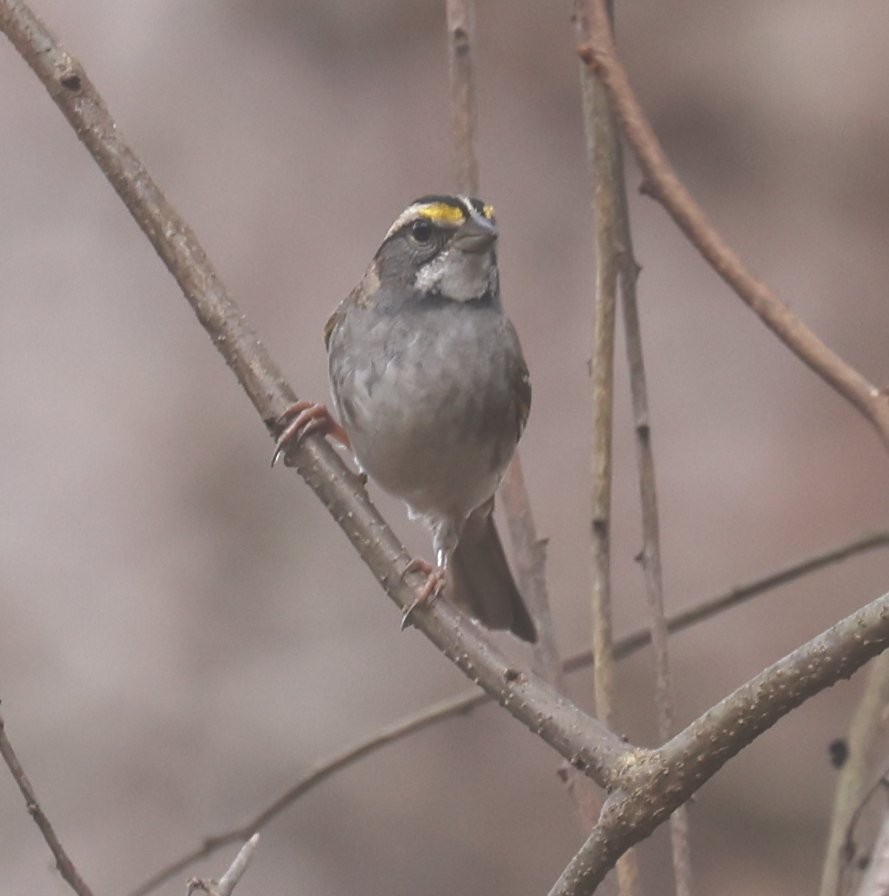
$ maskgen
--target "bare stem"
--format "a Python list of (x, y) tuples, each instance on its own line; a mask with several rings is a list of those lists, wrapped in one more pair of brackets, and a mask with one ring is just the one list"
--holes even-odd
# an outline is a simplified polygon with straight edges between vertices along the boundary
[[(193, 232), (171, 206), (129, 146), (82, 67), (62, 47), (22, 1), (0, 0), (0, 26), (47, 88), (176, 279), (212, 339), (274, 436), (276, 421), (295, 397), (212, 267)], [(447, 601), (438, 601), (415, 610), (412, 620), (460, 669), (531, 729), (599, 783), (607, 787), (617, 773), (622, 758), (635, 750), (530, 671), (517, 672), (512, 663), (489, 642), (481, 629)], [(289, 450), (287, 457), (335, 519), (386, 592), (402, 611), (413, 603), (426, 578), (422, 573), (406, 573), (412, 559), (368, 498), (360, 480), (348, 471), (340, 458), (321, 436), (311, 435)]]
[(667, 159), (650, 123), (636, 97), (615, 49), (605, 0), (590, 0), (590, 37), (579, 46), (579, 55), (587, 67), (599, 75), (609, 92), (625, 136), (634, 153), (645, 178), (644, 190), (662, 204), (677, 225), (719, 275), (793, 353), (864, 415), (877, 430), (885, 445), (889, 449), (889, 397), (831, 349), (761, 281), (754, 277), (737, 254), (727, 244), (686, 189)]
[[(440, 722), (469, 712), (492, 701), (488, 693), (473, 689), (406, 716), (320, 761), (284, 793), (242, 826), (205, 838), (202, 845), (166, 866), (131, 892), (129, 896), (144, 896), (172, 877), (223, 846), (242, 841), (253, 831), (260, 830), (305, 794), (334, 775), (384, 747)], [(800, 577), (816, 572), (829, 565), (873, 549), (889, 547), (889, 532), (867, 535), (790, 565), (770, 575), (732, 589), (725, 594), (708, 599), (667, 619), (669, 632), (680, 631)], [(651, 639), (650, 627), (645, 627), (616, 640), (614, 653), (618, 660), (647, 646)], [(587, 649), (569, 657), (564, 664), (563, 673), (573, 672), (592, 664), (592, 652)]]
[[(499, 493), (505, 513), (514, 552), (520, 589), (538, 628), (539, 642), (535, 651), (536, 659), (546, 679), (562, 690), (562, 666), (553, 632), (546, 581), (546, 545), (538, 536), (519, 454), (517, 451), (505, 474)], [(476, 93), (472, 62), (475, 10), (474, 0), (446, 0), (451, 114), (458, 189), (475, 196), (479, 190), (479, 168), (476, 150)]]
[(606, 801), (599, 824), (560, 877), (549, 896), (582, 896), (592, 893), (622, 853), (648, 835), (745, 746), (805, 700), (853, 672), (889, 646), (889, 593), (855, 612), (766, 669), (703, 714), (689, 726), (634, 767)]
[[(415, 612), (415, 623), (455, 664), (558, 752), (610, 791), (591, 844), (592, 864), (582, 857), (568, 869), (574, 892), (585, 892), (629, 846), (648, 834), (737, 752), (802, 701), (848, 674), (889, 645), (889, 594), (868, 605), (760, 674), (656, 751), (635, 748), (586, 715), (530, 671), (517, 669), (456, 609), (443, 600)], [(194, 234), (171, 207), (127, 144), (80, 65), (63, 50), (22, 1), (0, 0), (0, 26), (43, 82), (178, 281), (196, 313), (272, 432), (275, 420), (294, 396), (212, 269)], [(410, 559), (360, 487), (322, 438), (311, 437), (290, 452), (301, 473), (349, 537), (361, 557), (400, 608), (412, 602), (423, 579), (403, 574)]]
[(610, 546), (612, 463), (613, 393), (615, 314), (619, 267), (614, 228), (614, 148), (608, 139), (608, 99), (595, 79), (582, 67), (581, 80), (587, 157), (592, 178), (595, 236), (596, 278), (594, 295), (591, 369), (592, 405), (593, 409), (591, 466), (592, 478), (592, 631), (597, 716), (608, 724), (613, 721), (613, 695), (614, 685), (610, 575)]
[(218, 881), (193, 878), (187, 884), (187, 896), (191, 896), (198, 891), (211, 896), (232, 896), (233, 892), (249, 865), (259, 841), (259, 833), (254, 833), (244, 844), (225, 873)]
[(884, 896), (889, 890), (889, 813), (884, 818), (869, 861), (868, 866), (857, 890), (854, 896)]
[(843, 873), (849, 862), (846, 846), (853, 819), (861, 804), (866, 781), (873, 761), (877, 739), (883, 728), (885, 707), (889, 704), (889, 652), (879, 657), (870, 670), (866, 687), (855, 710), (848, 737), (848, 757), (838, 777), (828, 840), (825, 852), (819, 896), (835, 896), (840, 890), (839, 886)]
[[(609, 102), (609, 138), (614, 147), (615, 200), (614, 204), (616, 240), (618, 249), (619, 275), (634, 424), (641, 508), (642, 548), (638, 557), (643, 570), (655, 667), (655, 701), (659, 738), (664, 742), (674, 733), (675, 709), (669, 654), (668, 629), (665, 614), (655, 468), (637, 290), (639, 267), (634, 254), (626, 187), (623, 153), (614, 116)], [(692, 870), (688, 811), (681, 805), (671, 817), (670, 828), (673, 865), (677, 896), (692, 896)]]
[(144, 896), (187, 868), (222, 847), (245, 840), (253, 831), (259, 831), (303, 796), (334, 775), (387, 745), (395, 742), (445, 719), (464, 714), (489, 701), (488, 695), (474, 688), (470, 693), (447, 699), (401, 719), (319, 761), (285, 792), (241, 826), (206, 838), (200, 846), (165, 866), (130, 892), (129, 896)]
[(477, 196), (479, 189), (479, 170), (475, 147), (475, 138), (477, 118), (475, 88), (472, 70), (472, 42), (474, 34), (474, 0), (446, 0), (446, 10), (450, 90), (450, 103), (454, 141), (454, 150), (458, 188), (462, 192)]
[(27, 809), (37, 825), (55, 860), (56, 866), (63, 878), (78, 896), (92, 896), (92, 891), (82, 878), (76, 867), (64, 849), (55, 832), (53, 827), (38, 801), (34, 790), (6, 734), (4, 720), (0, 716), (0, 753), (11, 774), (24, 798)]
[[(616, 127), (607, 94), (597, 78), (585, 67), (580, 66), (581, 92), (587, 160), (592, 180), (596, 263), (591, 360), (592, 442), (591, 462), (592, 546), (591, 617), (594, 668), (594, 686), (597, 715), (612, 729), (615, 724), (614, 699), (615, 660), (613, 650), (610, 558), (615, 330), (616, 301), (622, 251), (618, 222), (620, 170), (622, 163)], [(618, 888), (622, 896), (631, 896), (640, 892), (638, 861), (633, 851), (622, 855), (617, 866)], [(581, 2), (575, 4), (575, 24), (581, 35), (585, 30), (585, 16)]]

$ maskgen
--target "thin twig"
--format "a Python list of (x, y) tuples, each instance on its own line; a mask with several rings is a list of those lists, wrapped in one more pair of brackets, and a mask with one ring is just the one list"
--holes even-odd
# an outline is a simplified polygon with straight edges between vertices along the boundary
[(259, 841), (259, 833), (254, 833), (241, 848), (230, 866), (218, 883), (219, 896), (230, 896), (236, 886), (249, 866)]
[[(544, 677), (562, 692), (561, 671), (562, 667), (554, 637), (546, 581), (546, 543), (538, 537), (519, 453), (516, 452), (504, 476), (499, 492), (513, 547), (519, 586), (538, 631), (538, 643), (535, 648), (535, 658)], [(479, 168), (476, 149), (476, 94), (472, 60), (474, 38), (475, 0), (446, 0), (451, 117), (454, 140), (454, 153), (457, 185), (461, 192), (476, 196), (479, 191)]]
[[(589, 69), (581, 65), (580, 70), (582, 104), (587, 161), (592, 181), (596, 269), (593, 305), (593, 326), (590, 370), (592, 414), (591, 479), (591, 551), (592, 555), (591, 622), (595, 701), (597, 716), (611, 728), (615, 727), (614, 693), (615, 679), (612, 621), (610, 556), (615, 332), (616, 305), (622, 250), (617, 218), (620, 148), (612, 112), (606, 91)], [(640, 892), (638, 860), (634, 851), (629, 850), (617, 862), (617, 882), (620, 896), (634, 896)], [(581, 0), (576, 1), (574, 15), (576, 27), (583, 34), (585, 16)]]
[(636, 764), (607, 799), (598, 825), (561, 875), (549, 896), (585, 896), (593, 891), (625, 850), (645, 837), (750, 742), (807, 699), (841, 679), (847, 678), (869, 660), (889, 647), (889, 594), (882, 595), (770, 666), (700, 716), (679, 734)]
[(878, 658), (869, 671), (867, 684), (858, 702), (848, 733), (848, 757), (838, 776), (827, 844), (825, 852), (819, 896), (833, 896), (840, 891), (840, 883), (848, 863), (847, 845), (857, 812), (867, 793), (865, 786), (874, 758), (876, 743), (884, 728), (883, 714), (889, 701), (889, 652)]
[[(47, 88), (176, 279), (205, 329), (239, 380), (274, 437), (277, 420), (296, 397), (211, 266), (194, 233), (170, 205), (124, 138), (80, 64), (61, 48), (56, 40), (22, 1), (0, 0), (0, 26)], [(600, 784), (608, 786), (619, 772), (621, 759), (635, 752), (634, 748), (562, 696), (531, 670), (518, 673), (513, 664), (495, 648), (483, 631), (448, 601), (437, 601), (418, 608), (412, 618), (414, 625), (430, 638), (449, 659), (532, 730)], [(402, 611), (413, 604), (426, 579), (422, 573), (407, 572), (413, 561), (369, 499), (359, 478), (352, 474), (324, 438), (313, 434), (291, 448), (287, 457), (334, 518), (391, 599)]]
[[(655, 701), (659, 740), (664, 743), (675, 731), (675, 709), (669, 655), (668, 633), (665, 615), (655, 469), (642, 338), (637, 296), (637, 287), (640, 268), (634, 254), (626, 187), (622, 147), (612, 105), (607, 101), (607, 138), (613, 153), (614, 203), (614, 236), (616, 247), (626, 350), (630, 379), (641, 509), (642, 548), (638, 556), (644, 576), (655, 668)], [(683, 805), (678, 808), (669, 821), (676, 896), (692, 896), (692, 871), (688, 809)]]
[[(889, 531), (866, 534), (850, 541), (790, 564), (774, 572), (730, 589), (722, 594), (712, 597), (668, 617), (667, 626), (669, 632), (673, 633), (719, 614), (723, 610), (735, 606), (763, 593), (821, 570), (831, 565), (872, 550), (889, 547)], [(650, 642), (650, 631), (641, 629), (623, 638), (615, 645), (615, 656), (622, 658), (639, 647)], [(587, 655), (579, 654), (566, 663), (566, 669), (571, 672), (575, 667), (572, 662), (588, 664), (592, 659)]]
[(92, 896), (92, 891), (82, 878), (76, 867), (61, 844), (49, 820), (39, 803), (34, 790), (6, 734), (4, 719), (0, 715), (0, 754), (10, 771), (24, 798), (27, 809), (38, 827), (55, 860), (56, 866), (63, 878), (78, 896)]
[[(131, 892), (128, 896), (144, 896), (177, 874), (221, 847), (244, 840), (250, 833), (261, 829), (305, 794), (332, 776), (382, 748), (447, 719), (466, 714), (492, 701), (487, 693), (474, 689), (444, 700), (406, 716), (320, 761), (284, 793), (242, 826), (205, 838), (202, 845), (166, 866)], [(670, 633), (682, 630), (797, 578), (819, 571), (826, 566), (879, 547), (889, 547), (889, 531), (867, 535), (789, 566), (768, 576), (732, 589), (726, 593), (704, 601), (667, 619)], [(650, 628), (644, 627), (615, 641), (615, 658), (622, 659), (648, 645), (651, 640)], [(570, 656), (564, 664), (563, 673), (570, 673), (589, 666), (593, 660), (589, 649)]]
[(477, 116), (474, 79), (472, 73), (472, 43), (474, 32), (474, 0), (446, 0), (446, 19), (447, 27), (451, 117), (454, 137), (454, 155), (457, 174), (457, 181), (460, 191), (475, 196), (479, 191), (479, 169), (475, 147), (475, 139)]
[(319, 762), (283, 794), (240, 827), (206, 838), (201, 846), (166, 866), (130, 892), (129, 896), (144, 896), (198, 860), (229, 844), (243, 841), (251, 832), (260, 830), (298, 799), (335, 774), (385, 746), (445, 719), (464, 714), (472, 709), (489, 701), (488, 696), (474, 688), (471, 693), (450, 698), (400, 719)]
[(762, 282), (752, 275), (738, 255), (730, 248), (685, 188), (667, 159), (650, 123), (638, 101), (616, 52), (607, 13), (606, 0), (591, 0), (590, 38), (579, 46), (579, 55), (587, 66), (598, 73), (607, 87), (625, 135), (644, 175), (644, 191), (661, 203), (677, 225), (719, 275), (793, 353), (862, 413), (876, 428), (885, 445), (889, 449), (889, 397), (824, 343), (801, 319)]
[[(417, 610), (414, 623), (467, 674), (549, 744), (610, 791), (599, 827), (604, 837), (597, 868), (586, 864), (572, 880), (572, 892), (581, 892), (598, 875), (603, 875), (625, 849), (645, 836), (736, 753), (799, 703), (845, 676), (889, 645), (889, 594), (869, 604), (753, 679), (656, 752), (632, 747), (563, 698), (536, 675), (514, 668), (468, 620), (445, 600)], [(0, 0), (0, 26), (38, 75), (178, 279), (197, 314), (274, 434), (273, 422), (293, 396), (223, 288), (193, 234), (173, 210), (127, 145), (79, 64), (64, 52), (22, 1)], [(288, 454), (349, 537), (358, 552), (399, 608), (412, 602), (424, 580), (419, 575), (403, 576), (410, 558), (325, 440), (312, 436)]]
[[(640, 491), (642, 529), (642, 549), (638, 557), (643, 569), (655, 666), (655, 702), (657, 714), (659, 740), (666, 741), (675, 731), (675, 708), (669, 656), (668, 628), (665, 616), (655, 470), (641, 333), (636, 291), (638, 267), (633, 254), (622, 165), (618, 212), (618, 227), (623, 236), (624, 254), (622, 259), (621, 296), (631, 389)], [(692, 896), (692, 870), (689, 815), (687, 805), (681, 805), (670, 818), (670, 835), (674, 876), (677, 896)]]
[(889, 813), (884, 818), (871, 854), (867, 869), (854, 896), (885, 896), (889, 891)]
[[(856, 859), (855, 851), (855, 831), (870, 801), (879, 788), (884, 790), (889, 782), (889, 760), (884, 759), (880, 769), (867, 786), (862, 786), (857, 795), (857, 803), (848, 819), (848, 828), (844, 833), (844, 840), (843, 849), (845, 862), (835, 883), (835, 889), (831, 896), (838, 896), (847, 891), (844, 883), (845, 873), (850, 870)], [(878, 708), (878, 713), (885, 712), (885, 703)]]
[(618, 262), (614, 237), (613, 154), (606, 141), (607, 96), (582, 69), (582, 92), (588, 161), (593, 177), (593, 200), (595, 221), (596, 267), (591, 365), (591, 382), (593, 411), (591, 468), (592, 476), (592, 542), (593, 576), (591, 596), (596, 710), (598, 717), (610, 726), (613, 721), (613, 697), (614, 685), (611, 600), (610, 591), (610, 515), (611, 511), (614, 347)]
[(209, 896), (232, 896), (234, 889), (242, 878), (249, 865), (259, 841), (259, 833), (254, 833), (244, 844), (225, 873), (218, 881), (193, 878), (187, 883), (187, 896), (191, 896), (194, 892), (199, 891), (205, 893)]

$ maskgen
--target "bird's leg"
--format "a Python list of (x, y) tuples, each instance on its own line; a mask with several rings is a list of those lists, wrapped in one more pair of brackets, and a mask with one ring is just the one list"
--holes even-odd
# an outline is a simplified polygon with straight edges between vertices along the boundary
[(423, 572), (428, 576), (417, 596), (403, 612), (401, 628), (404, 629), (409, 624), (412, 613), (419, 607), (429, 605), (442, 594), (445, 585), (448, 563), (459, 539), (459, 530), (445, 520), (438, 520), (433, 525), (433, 543), (437, 564), (433, 566), (424, 560), (418, 558), (411, 561), (406, 568), (403, 575), (413, 572)]
[(276, 423), (280, 426), (285, 426), (278, 438), (271, 463), (272, 467), (288, 449), (293, 442), (297, 443), (311, 433), (317, 432), (330, 437), (351, 450), (351, 445), (347, 434), (341, 425), (334, 419), (325, 405), (319, 403), (303, 400), (295, 403), (285, 410)]
[(402, 613), (401, 629), (404, 630), (410, 623), (412, 614), (418, 607), (431, 604), (443, 591), (446, 577), (446, 567), (441, 565), (435, 566), (420, 558), (415, 558), (408, 564), (403, 573), (402, 577), (412, 572), (422, 572), (427, 576), (426, 581), (415, 598)]

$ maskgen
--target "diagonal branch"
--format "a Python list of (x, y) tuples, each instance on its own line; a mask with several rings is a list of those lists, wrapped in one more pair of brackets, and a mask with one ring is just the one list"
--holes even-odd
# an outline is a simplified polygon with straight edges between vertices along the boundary
[[(80, 64), (70, 56), (21, 0), (0, 0), (0, 30), (4, 31), (52, 96), (179, 284), (200, 321), (238, 379), (270, 431), (295, 396), (222, 283), (191, 229), (172, 207), (127, 143)], [(480, 628), (447, 601), (437, 601), (414, 612), (413, 622), (468, 676), (567, 759), (605, 787), (613, 782), (623, 761), (638, 751), (563, 697), (531, 671), (518, 671), (487, 639)], [(412, 604), (425, 577), (417, 573), (406, 573), (411, 561), (400, 542), (368, 498), (359, 479), (348, 471), (334, 450), (320, 436), (311, 436), (288, 452), (288, 458), (335, 519), (386, 592), (402, 610)]]
[[(586, 892), (628, 846), (645, 836), (738, 751), (802, 701), (848, 674), (889, 645), (889, 595), (878, 599), (772, 666), (712, 709), (656, 752), (629, 746), (533, 674), (513, 667), (458, 610), (443, 600), (416, 612), (416, 624), (455, 664), (546, 742), (611, 792), (593, 838), (595, 864), (586, 863), (582, 853), (566, 872), (571, 892)], [(195, 312), (269, 427), (294, 396), (219, 280), (193, 233), (175, 212), (129, 148), (79, 64), (66, 53), (22, 1), (0, 0), (0, 25), (50, 92), (182, 287)], [(415, 598), (418, 577), (403, 575), (409, 559), (404, 549), (331, 448), (320, 438), (312, 437), (289, 453), (304, 479), (322, 500), (392, 599), (402, 608)]]
[(92, 896), (92, 891), (82, 878), (73, 862), (67, 854), (57, 836), (53, 827), (38, 801), (33, 788), (5, 732), (4, 720), (0, 716), (0, 754), (10, 771), (24, 798), (28, 810), (37, 825), (55, 860), (57, 868), (63, 878), (78, 896)]
[[(302, 796), (335, 774), (382, 748), (438, 723), (470, 712), (490, 702), (491, 696), (474, 688), (403, 717), (317, 763), (286, 791), (243, 825), (205, 838), (203, 844), (160, 870), (131, 892), (128, 896), (144, 896), (181, 871), (225, 845), (243, 841), (254, 831), (261, 829)], [(775, 588), (860, 553), (889, 546), (889, 531), (864, 536), (785, 567), (771, 574), (731, 589), (727, 592), (702, 601), (667, 618), (667, 628), (670, 633), (678, 632)], [(621, 659), (651, 644), (650, 627), (643, 627), (616, 640), (614, 646), (615, 659)], [(567, 658), (561, 671), (566, 674), (589, 666), (592, 661), (591, 650), (584, 650)]]
[(626, 72), (617, 55), (606, 10), (606, 0), (591, 0), (590, 38), (578, 48), (582, 61), (597, 72), (607, 87), (626, 138), (645, 177), (644, 190), (660, 202), (686, 236), (719, 275), (793, 353), (862, 413), (877, 430), (885, 445), (889, 449), (889, 398), (829, 347), (764, 283), (755, 277), (717, 231), (682, 183), (673, 169), (633, 91)]
[(486, 694), (475, 689), (469, 693), (446, 699), (385, 726), (369, 737), (365, 737), (315, 764), (295, 783), (247, 822), (236, 828), (205, 838), (201, 846), (177, 859), (158, 871), (130, 892), (128, 896), (144, 896), (200, 859), (227, 845), (245, 840), (251, 833), (262, 829), (301, 797), (334, 775), (385, 746), (445, 719), (464, 714), (490, 700)]
[(855, 612), (766, 669), (711, 708), (662, 747), (651, 752), (627, 773), (620, 785), (607, 799), (599, 823), (552, 888), (549, 896), (581, 896), (592, 893), (622, 853), (648, 835), (744, 747), (811, 696), (851, 674), (889, 646), (889, 593)]

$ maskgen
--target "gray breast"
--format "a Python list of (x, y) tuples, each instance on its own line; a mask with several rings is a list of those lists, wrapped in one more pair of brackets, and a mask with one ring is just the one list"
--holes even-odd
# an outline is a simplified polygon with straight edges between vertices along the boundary
[(492, 495), (516, 444), (516, 410), (512, 382), (518, 349), (513, 332), (500, 309), (491, 305), (470, 307), (443, 302), (418, 304), (397, 314), (353, 307), (331, 336), (330, 373), (335, 406), (361, 465), (380, 486), (403, 499), (419, 514), (433, 513), (461, 518)]

